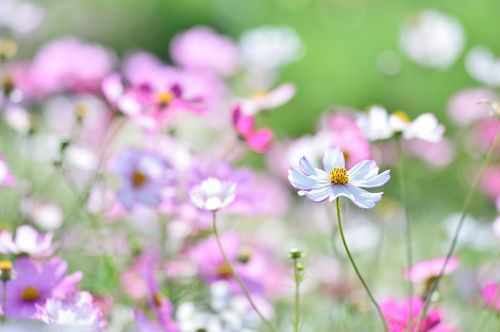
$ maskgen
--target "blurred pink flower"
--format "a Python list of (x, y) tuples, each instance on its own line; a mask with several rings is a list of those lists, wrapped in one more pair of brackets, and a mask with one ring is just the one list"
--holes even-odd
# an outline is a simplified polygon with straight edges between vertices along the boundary
[[(429, 260), (419, 262), (415, 264), (410, 268), (405, 270), (405, 277), (412, 282), (417, 283), (425, 282), (432, 278), (437, 277), (440, 273), (443, 267), (446, 257), (442, 256), (444, 257), (439, 257)], [(458, 265), (459, 261), (457, 257), (452, 256), (448, 262), (444, 271), (444, 274), (450, 274), (455, 270)]]
[(447, 108), (449, 116), (457, 125), (466, 126), (471, 124), (476, 121), (489, 116), (491, 106), (480, 102), (484, 100), (495, 100), (498, 98), (496, 93), (491, 90), (483, 88), (475, 88), (463, 90), (454, 95), (449, 101)]
[[(391, 332), (403, 332), (408, 331), (409, 326), (413, 321), (410, 331), (412, 332), (416, 332), (418, 320), (424, 305), (423, 301), (417, 297), (411, 298), (411, 306), (409, 300), (405, 300), (401, 302), (390, 300), (381, 303), (381, 309), (388, 324)], [(454, 330), (442, 323), (442, 313), (436, 309), (431, 309), (421, 324), (419, 332), (451, 332)], [(410, 307), (412, 311), (410, 313)]]
[(0, 154), (0, 186), (11, 187), (15, 186), (17, 181), (16, 178), (8, 166), (7, 162), (4, 157), (4, 156)]
[(327, 116), (323, 121), (323, 128), (330, 136), (330, 145), (339, 147), (343, 152), (347, 167), (351, 167), (362, 160), (367, 160), (371, 159), (371, 153), (370, 144), (356, 123), (355, 119), (345, 113), (337, 113)]
[(39, 50), (30, 66), (24, 70), (19, 70), (15, 71), (16, 81), (24, 94), (30, 97), (40, 98), (58, 92), (63, 92), (67, 90), (97, 92), (99, 88), (101, 80), (112, 70), (115, 62), (115, 56), (111, 51), (97, 44), (85, 43), (73, 37), (66, 37), (49, 42)]
[(237, 47), (231, 39), (214, 31), (211, 27), (203, 26), (196, 26), (175, 36), (170, 47), (172, 57), (175, 63), (182, 67), (190, 70), (203, 71), (225, 76), (233, 74), (237, 69), (239, 65), (239, 52)]
[(492, 309), (500, 312), (500, 287), (498, 283), (492, 282), (490, 282), (485, 284), (482, 288), (482, 296), (484, 301), (487, 306), (492, 308)]
[[(495, 138), (497, 134), (500, 130), (500, 121), (493, 117), (488, 117), (483, 120), (477, 123), (474, 127), (472, 133), (474, 142), (478, 144), (481, 149), (485, 151), (489, 149)], [(497, 153), (500, 153), (500, 144), (497, 148)]]
[(48, 233), (44, 234), (38, 233), (35, 229), (28, 225), (24, 225), (17, 228), (15, 236), (9, 231), (0, 232), (0, 253), (6, 255), (27, 255), (33, 257), (47, 257), (53, 254), (54, 250), (52, 243), (53, 233)]
[(442, 168), (448, 166), (453, 160), (455, 156), (455, 150), (454, 145), (452, 141), (444, 138), (440, 141), (435, 143), (417, 139), (410, 140), (405, 142), (405, 147), (408, 151), (410, 153), (419, 158), (423, 160), (430, 165), (438, 168)]
[(500, 166), (489, 166), (486, 170), (480, 185), (481, 190), (490, 197), (494, 200), (500, 199)]
[(255, 152), (262, 153), (266, 153), (270, 149), (273, 137), (273, 133), (271, 129), (267, 128), (256, 129), (255, 116), (243, 114), (240, 107), (236, 106), (233, 110), (233, 125), (237, 133), (241, 139), (245, 141), (249, 149)]

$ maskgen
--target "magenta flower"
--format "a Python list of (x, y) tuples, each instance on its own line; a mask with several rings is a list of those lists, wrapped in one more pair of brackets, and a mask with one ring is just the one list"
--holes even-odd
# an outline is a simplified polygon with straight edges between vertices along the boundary
[[(399, 303), (393, 300), (387, 300), (381, 304), (381, 309), (391, 332), (404, 332), (406, 331), (417, 332), (417, 326), (419, 318), (424, 306), (423, 302), (420, 298), (416, 297), (411, 299), (411, 306), (410, 301), (406, 300)], [(451, 332), (454, 330), (442, 323), (442, 313), (435, 309), (431, 309), (421, 323), (419, 332)], [(411, 323), (411, 329), (408, 329)], [(410, 313), (410, 307), (412, 311)]]
[(112, 70), (115, 60), (115, 56), (108, 49), (96, 44), (85, 43), (75, 38), (70, 37), (55, 40), (45, 45), (37, 54), (27, 72), (24, 76), (18, 77), (20, 81), (30, 81), (25, 83), (20, 84), (21, 89), (25, 86), (29, 91), (22, 91), (29, 96), (34, 97), (44, 97), (50, 94), (60, 92), (65, 90), (97, 92), (99, 88), (101, 80)]
[(0, 253), (6, 255), (12, 254), (15, 255), (27, 255), (33, 257), (47, 257), (53, 254), (54, 250), (52, 243), (53, 233), (42, 234), (38, 233), (35, 229), (28, 225), (24, 225), (17, 228), (15, 238), (10, 231), (4, 231), (0, 233)]
[(184, 68), (191, 70), (207, 72), (225, 76), (230, 75), (235, 72), (239, 65), (239, 52), (237, 47), (231, 39), (225, 36), (219, 34), (209, 27), (203, 26), (197, 26), (179, 34), (175, 37), (171, 44), (171, 52), (174, 62)]
[(130, 148), (122, 152), (114, 163), (113, 170), (122, 177), (122, 186), (116, 195), (125, 208), (129, 210), (137, 203), (152, 207), (158, 206), (164, 199), (173, 197), (176, 191), (174, 183), (175, 177), (174, 172), (168, 163), (159, 156), (151, 152), (140, 150)]
[[(37, 305), (43, 306), (48, 299), (63, 299), (77, 291), (78, 284), (82, 277), (82, 272), (77, 272), (70, 275), (66, 275), (67, 267), (67, 263), (59, 258), (53, 258), (46, 262), (40, 267), (28, 258), (23, 257), (16, 260), (14, 267), (16, 277), (7, 283), (7, 317), (16, 318), (32, 318), (36, 313), (37, 309)], [(0, 293), (3, 297), (3, 289)]]
[[(442, 269), (446, 259), (447, 258), (443, 256), (428, 260), (417, 263), (410, 268), (405, 271), (405, 277), (409, 280), (415, 283), (427, 282), (433, 278), (437, 277), (440, 273)], [(449, 274), (453, 272), (457, 267), (459, 262), (458, 258), (453, 256), (449, 260), (444, 271), (444, 274)]]
[(500, 311), (500, 287), (498, 283), (492, 282), (490, 282), (485, 284), (482, 288), (482, 296), (484, 301), (486, 305), (496, 311)]
[(11, 187), (15, 186), (17, 181), (15, 176), (14, 175), (11, 171), (3, 155), (0, 154), (0, 186)]
[(244, 115), (239, 106), (236, 106), (233, 110), (233, 125), (236, 131), (239, 136), (246, 144), (250, 150), (260, 153), (266, 153), (270, 148), (273, 137), (273, 133), (271, 129), (267, 128), (256, 129), (255, 116), (251, 115)]
[(323, 127), (330, 137), (330, 145), (339, 147), (342, 151), (347, 166), (351, 167), (363, 160), (367, 160), (371, 159), (371, 153), (370, 144), (352, 117), (344, 113), (337, 113), (324, 119)]

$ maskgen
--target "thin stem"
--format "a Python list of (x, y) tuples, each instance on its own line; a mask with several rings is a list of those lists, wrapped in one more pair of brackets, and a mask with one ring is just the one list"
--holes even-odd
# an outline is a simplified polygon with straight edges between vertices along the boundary
[(381, 310), (379, 305), (372, 294), (369, 288), (361, 274), (351, 254), (346, 241), (343, 229), (342, 224), (340, 209), (340, 199), (338, 198), (336, 199), (337, 217), (339, 230), (343, 244), (349, 259), (358, 277), (362, 284), (372, 303), (375, 307), (382, 321), (385, 332), (389, 332), (388, 326), (383, 314)]
[(300, 318), (300, 285), (301, 279), (300, 272), (297, 265), (298, 264), (297, 259), (294, 259), (294, 267), (295, 289), (295, 296), (294, 317), (294, 332), (298, 332), (299, 330)]
[(2, 299), (2, 308), (3, 312), (2, 321), (5, 321), (7, 317), (7, 281), (5, 280), (2, 281), (3, 286)]
[(465, 218), (468, 212), (470, 204), (474, 195), (494, 154), (500, 139), (500, 129), (496, 134), (495, 138), (486, 155), (484, 161), (476, 178), (466, 197), (463, 209), (449, 249), (444, 263), (439, 274), (436, 278), (430, 289), (428, 296), (426, 297), (424, 307), (420, 315), (417, 331), (418, 331), (422, 322), (425, 318), (429, 309), (432, 295), (438, 287), (448, 263), (455, 250), (456, 245), (458, 241), (459, 235), (465, 220)]
[(223, 258), (231, 274), (237, 282), (244, 295), (247, 299), (251, 306), (257, 314), (262, 321), (266, 324), (269, 330), (274, 332), (276, 331), (272, 325), (264, 316), (257, 307), (252, 298), (248, 290), (243, 282), (240, 277), (235, 270), (232, 264), (228, 258), (222, 245), (219, 235), (217, 225), (216, 215), (216, 211), (213, 211), (212, 216), (212, 224), (213, 232), (215, 236), (218, 247)]
[[(404, 211), (405, 225), (405, 239), (407, 268), (411, 268), (413, 264), (412, 238), (411, 225), (408, 211), (406, 201), (406, 188), (405, 183), (404, 164), (403, 143), (402, 138), (399, 143), (399, 153), (398, 174), (398, 178), (400, 197), (401, 203), (403, 207)], [(411, 299), (413, 298), (414, 294), (414, 287), (412, 281), (408, 279), (407, 286), (407, 294), (409, 299), (409, 306), (408, 317), (410, 324), (408, 324), (408, 331), (412, 325), (412, 303)]]

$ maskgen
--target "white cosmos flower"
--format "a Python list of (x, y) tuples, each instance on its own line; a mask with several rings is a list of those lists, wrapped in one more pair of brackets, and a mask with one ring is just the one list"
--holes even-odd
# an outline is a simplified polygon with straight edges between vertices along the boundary
[(254, 115), (260, 112), (260, 111), (269, 110), (279, 107), (285, 104), (295, 95), (296, 89), (294, 85), (290, 83), (285, 83), (269, 91), (264, 90), (258, 91), (255, 94), (248, 98), (240, 99), (239, 104), (242, 112), (246, 115)]
[(470, 76), (476, 80), (488, 86), (500, 87), (500, 58), (496, 57), (490, 50), (483, 46), (476, 46), (469, 51), (466, 57), (466, 67)]
[(342, 196), (349, 198), (358, 207), (366, 209), (373, 208), (382, 196), (382, 192), (372, 193), (360, 188), (374, 188), (384, 185), (390, 178), (390, 171), (387, 170), (378, 175), (379, 168), (374, 161), (368, 160), (362, 161), (353, 166), (350, 170), (346, 170), (344, 157), (342, 151), (337, 147), (330, 147), (326, 151), (323, 157), (323, 169), (315, 168), (304, 156), (299, 163), (299, 170), (290, 167), (288, 178), (293, 187), (299, 190), (298, 194), (306, 197), (315, 202), (322, 202), (328, 199), (330, 202)]
[(53, 233), (39, 234), (33, 227), (26, 225), (18, 227), (14, 238), (11, 232), (7, 231), (0, 232), (0, 253), (5, 254), (12, 254), (19, 255), (24, 254), (33, 257), (46, 257), (52, 255), (54, 250), (52, 243)]
[(452, 65), (463, 50), (465, 43), (465, 37), (464, 30), (459, 20), (435, 10), (427, 10), (413, 17), (411, 17), (403, 24), (400, 34), (400, 46), (407, 56), (420, 65), (442, 69), (446, 69)]
[(234, 201), (236, 196), (236, 184), (231, 182), (224, 182), (216, 178), (209, 177), (191, 190), (190, 197), (193, 203), (199, 208), (208, 211), (216, 211), (226, 207)]
[(440, 124), (435, 116), (431, 113), (425, 113), (418, 116), (412, 121), (404, 112), (398, 111), (389, 115), (385, 109), (379, 106), (374, 106), (369, 110), (368, 114), (362, 114), (358, 116), (357, 123), (367, 138), (371, 141), (386, 139), (397, 133), (401, 133), (404, 139), (419, 139), (433, 143), (437, 143), (441, 140), (445, 130), (444, 126)]

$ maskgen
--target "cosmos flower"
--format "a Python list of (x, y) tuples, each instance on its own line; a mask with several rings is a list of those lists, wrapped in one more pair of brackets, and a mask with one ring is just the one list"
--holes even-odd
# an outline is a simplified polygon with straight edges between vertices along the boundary
[(273, 137), (273, 133), (271, 129), (267, 128), (256, 129), (255, 116), (251, 115), (245, 115), (239, 106), (235, 106), (233, 110), (232, 117), (233, 115), (233, 125), (237, 133), (242, 140), (244, 140), (249, 149), (256, 152), (261, 153), (267, 152), (270, 148)]
[[(7, 283), (7, 316), (13, 318), (33, 318), (37, 311), (37, 305), (43, 305), (48, 299), (64, 299), (77, 291), (77, 286), (83, 274), (79, 272), (66, 276), (67, 267), (67, 263), (59, 258), (53, 258), (39, 266), (26, 257), (22, 257), (17, 259), (14, 267), (16, 278)], [(4, 294), (2, 289), (0, 294)]]
[(7, 163), (3, 155), (0, 154), (0, 186), (11, 187), (15, 186), (16, 182), (17, 182), (16, 178), (9, 168)]
[[(405, 277), (409, 280), (415, 283), (427, 282), (431, 279), (437, 277), (440, 273), (443, 267), (446, 257), (442, 256), (444, 257), (439, 257), (429, 260), (419, 262), (414, 265), (410, 268), (405, 271)], [(447, 264), (443, 274), (450, 274), (455, 270), (458, 265), (459, 261), (457, 257), (451, 257)]]
[(92, 296), (86, 292), (79, 292), (67, 300), (49, 299), (42, 308), (42, 306), (38, 307), (38, 319), (50, 325), (59, 325), (68, 326), (85, 329), (95, 332), (101, 331), (101, 316), (98, 309), (94, 308)]
[(123, 205), (128, 210), (132, 209), (135, 204), (139, 203), (151, 207), (157, 207), (164, 199), (173, 197), (175, 195), (174, 172), (167, 162), (157, 155), (151, 152), (131, 148), (121, 152), (113, 166), (113, 171), (122, 176), (122, 186), (117, 195), (118, 199)]
[[(382, 303), (381, 304), (381, 309), (385, 318), (389, 326), (390, 332), (403, 332), (407, 331), (410, 324), (410, 318), (413, 323), (409, 331), (416, 332), (418, 321), (424, 306), (423, 302), (419, 297), (415, 297), (410, 300), (406, 300), (399, 303), (393, 300), (388, 300)], [(419, 332), (451, 332), (454, 330), (442, 323), (442, 314), (439, 310), (431, 309), (421, 323)], [(410, 307), (412, 311), (410, 313)]]
[(40, 234), (35, 229), (28, 225), (24, 225), (17, 228), (15, 236), (10, 232), (6, 231), (0, 232), (0, 253), (4, 254), (25, 255), (33, 257), (47, 257), (53, 254), (54, 250), (52, 243), (53, 236), (52, 233)]
[(228, 37), (217, 33), (212, 28), (205, 26), (196, 26), (175, 36), (171, 44), (170, 49), (174, 62), (184, 68), (191, 70), (198, 70), (225, 76), (234, 73), (239, 65), (239, 52), (237, 47), (233, 41)]
[(197, 186), (190, 191), (190, 197), (192, 202), (200, 209), (208, 211), (216, 211), (226, 207), (234, 201), (236, 197), (236, 184), (231, 182), (224, 182), (216, 178), (210, 177), (203, 181)]
[(492, 282), (488, 282), (483, 286), (481, 290), (483, 299), (486, 305), (496, 311), (500, 312), (500, 287), (498, 283)]
[(452, 65), (463, 50), (465, 43), (465, 37), (464, 30), (459, 20), (455, 18), (435, 10), (427, 10), (412, 17), (405, 21), (401, 29), (400, 36), (400, 45), (402, 49), (410, 59), (421, 65), (441, 69), (446, 69)]
[(405, 112), (397, 111), (388, 116), (386, 109), (379, 107), (373, 107), (369, 110), (368, 115), (359, 115), (358, 120), (358, 124), (367, 138), (371, 140), (380, 140), (388, 138), (397, 133), (401, 133), (403, 138), (407, 140), (412, 139), (419, 139), (433, 143), (439, 142), (444, 134), (445, 129), (443, 125), (439, 124), (437, 119), (433, 113), (425, 113), (418, 116), (412, 121)]
[(448, 103), (447, 109), (449, 117), (453, 120), (453, 122), (461, 126), (466, 126), (488, 116), (491, 106), (481, 101), (494, 100), (499, 97), (493, 90), (482, 88), (476, 88), (474, 89), (468, 89), (460, 91), (452, 97)]
[(290, 167), (288, 178), (293, 187), (297, 189), (300, 196), (305, 196), (315, 202), (322, 202), (326, 200), (333, 201), (337, 198), (343, 196), (348, 198), (358, 207), (366, 209), (373, 208), (382, 196), (382, 192), (372, 193), (364, 190), (361, 188), (374, 188), (384, 185), (390, 178), (390, 171), (386, 170), (378, 175), (379, 169), (375, 162), (367, 160), (360, 162), (353, 166), (350, 170), (346, 170), (344, 157), (342, 151), (337, 147), (330, 147), (326, 151), (323, 157), (323, 169), (319, 169), (314, 167), (307, 158), (303, 157), (299, 163), (299, 170)]
[(500, 58), (494, 55), (491, 50), (483, 46), (475, 46), (468, 53), (465, 61), (467, 70), (470, 76), (481, 83), (487, 86), (498, 87), (500, 86)]
[(434, 143), (428, 141), (420, 140), (410, 140), (404, 143), (405, 149), (411, 154), (419, 158), (424, 161), (428, 164), (434, 167), (439, 168), (443, 168), (447, 166), (454, 160), (455, 154), (455, 147), (453, 141), (445, 138), (444, 138), (438, 142)]
[(270, 91), (262, 90), (256, 92), (251, 96), (247, 98), (241, 98), (238, 102), (241, 112), (245, 115), (254, 115), (260, 112), (260, 111), (269, 110), (279, 107), (285, 104), (295, 95), (296, 89), (294, 85), (290, 83), (286, 83), (277, 87)]
[(33, 1), (5, 0), (0, 3), (0, 28), (4, 28), (18, 34), (26, 34), (35, 30), (43, 21), (45, 14), (45, 9), (37, 4), (37, 2)]

